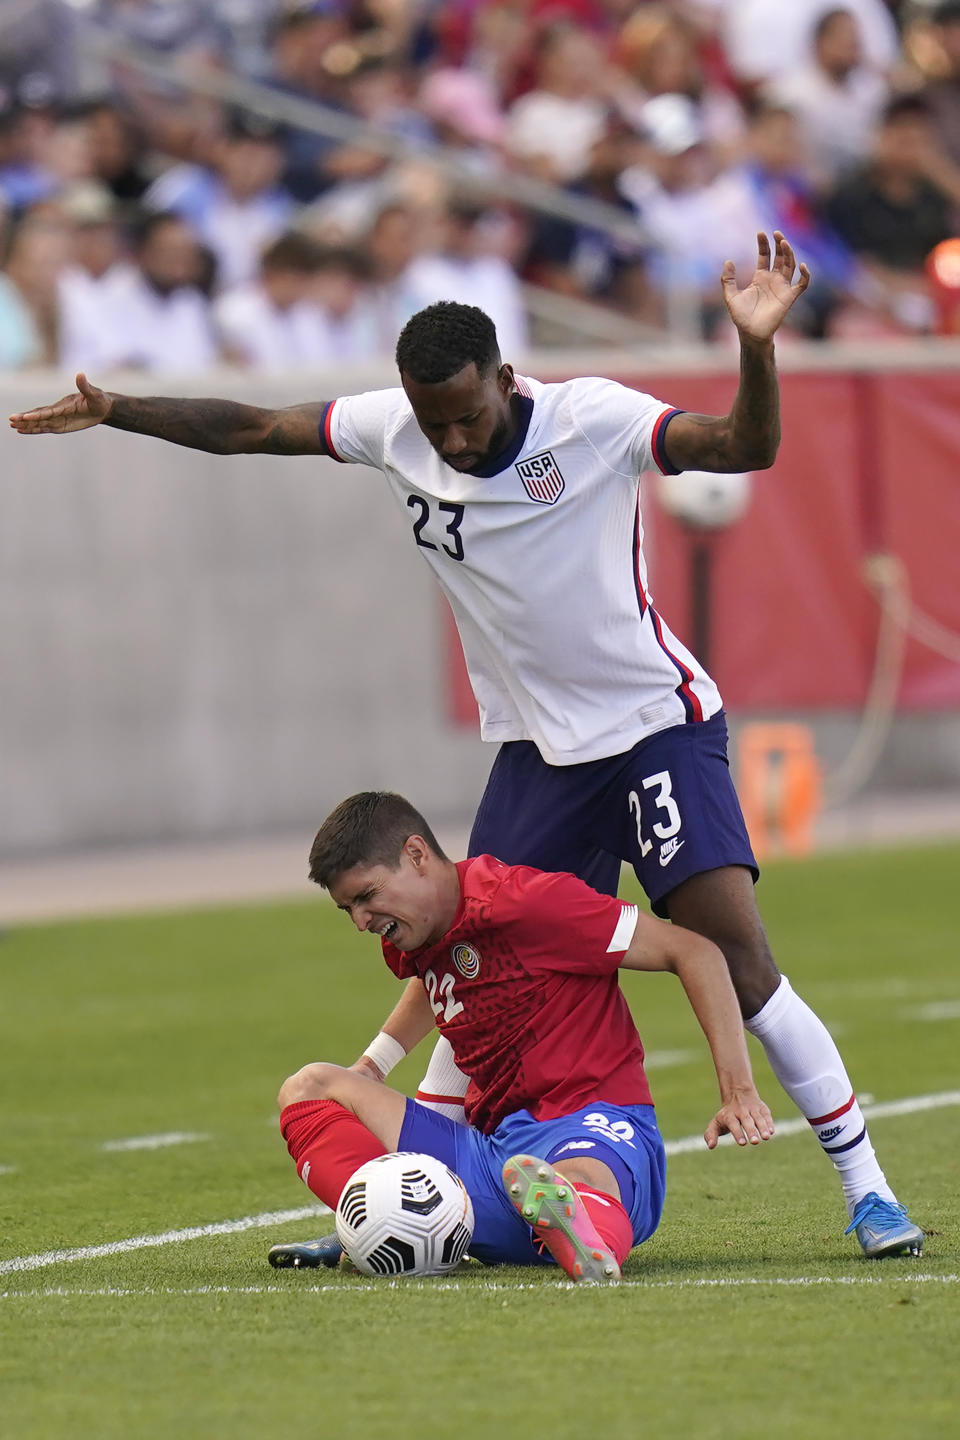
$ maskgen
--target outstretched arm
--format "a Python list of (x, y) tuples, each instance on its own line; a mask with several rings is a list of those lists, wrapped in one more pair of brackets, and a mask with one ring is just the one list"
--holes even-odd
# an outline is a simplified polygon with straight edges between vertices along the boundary
[(725, 418), (683, 413), (670, 421), (664, 439), (665, 451), (674, 468), (729, 473), (768, 468), (775, 459), (780, 439), (779, 388), (776, 374), (773, 337), (788, 312), (810, 282), (810, 273), (803, 263), (795, 280), (796, 261), (790, 244), (779, 231), (774, 232), (775, 251), (772, 260), (768, 236), (758, 233), (758, 266), (747, 288), (738, 291), (733, 261), (725, 262), (721, 279), (724, 302), (740, 336), (740, 383), (731, 411)]
[(622, 968), (652, 971), (670, 970), (678, 976), (710, 1046), (720, 1088), (721, 1107), (708, 1126), (704, 1137), (709, 1149), (714, 1149), (721, 1134), (730, 1133), (738, 1145), (757, 1144), (773, 1136), (774, 1128), (770, 1112), (756, 1091), (747, 1050), (740, 1010), (723, 954), (712, 942), (692, 932), (641, 912), (629, 947), (621, 963)]
[(9, 416), (11, 427), (25, 435), (73, 433), (100, 424), (162, 439), (187, 447), (222, 455), (260, 453), (283, 455), (328, 454), (319, 427), (324, 404), (319, 402), (278, 409), (265, 409), (220, 399), (135, 397), (107, 392), (91, 384), (82, 372), (76, 376), (78, 391), (52, 404)]

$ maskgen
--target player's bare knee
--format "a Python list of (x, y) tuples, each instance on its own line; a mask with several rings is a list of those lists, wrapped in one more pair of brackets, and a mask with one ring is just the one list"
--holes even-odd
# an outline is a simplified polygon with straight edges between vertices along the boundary
[(313, 1099), (328, 1098), (335, 1073), (341, 1068), (322, 1062), (313, 1062), (306, 1065), (285, 1080), (276, 1099), (280, 1110), (291, 1104)]

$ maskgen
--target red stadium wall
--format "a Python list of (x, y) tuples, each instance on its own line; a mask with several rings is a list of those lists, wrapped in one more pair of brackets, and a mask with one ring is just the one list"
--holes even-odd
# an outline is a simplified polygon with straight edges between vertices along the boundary
[[(750, 507), (744, 519), (712, 541), (711, 669), (731, 710), (858, 708), (863, 703), (872, 670), (879, 615), (878, 602), (861, 577), (864, 559), (879, 550), (896, 555), (904, 566), (914, 607), (954, 635), (960, 634), (960, 373), (787, 373), (782, 376), (783, 440), (775, 468), (755, 477)], [(692, 644), (689, 535), (657, 503), (655, 478), (645, 477), (643, 500), (651, 590), (658, 608), (679, 637)], [(960, 707), (960, 665), (910, 639), (898, 699), (899, 709), (930, 710)], [(730, 376), (621, 375), (617, 378), (688, 410), (716, 414), (728, 411), (735, 383)], [(477, 714), (450, 619), (450, 712), (456, 722), (475, 724)]]

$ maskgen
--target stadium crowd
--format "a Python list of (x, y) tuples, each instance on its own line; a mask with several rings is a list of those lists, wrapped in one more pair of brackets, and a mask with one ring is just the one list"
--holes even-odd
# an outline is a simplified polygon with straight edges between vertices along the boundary
[[(495, 320), (507, 356), (553, 338), (525, 297), (525, 283), (636, 322), (637, 333), (672, 330), (724, 342), (717, 276), (726, 257), (750, 273), (757, 229), (784, 229), (816, 280), (788, 323), (808, 338), (909, 336), (953, 329), (960, 228), (960, 0), (364, 0), (36, 0), (0, 16), (0, 369), (52, 364), (102, 375), (116, 366), (188, 372), (227, 362), (263, 370), (331, 366), (391, 355), (398, 330), (414, 311), (439, 298), (480, 303)], [(268, 106), (213, 98), (192, 86), (203, 75), (251, 81), (394, 137), (393, 153), (284, 124)], [(567, 198), (599, 202), (634, 225), (603, 227), (588, 207), (581, 221), (517, 203), (516, 179), (558, 187)], [(110, 46), (137, 46), (171, 68), (148, 74)], [(427, 151), (446, 146), (447, 167), (437, 167)]]

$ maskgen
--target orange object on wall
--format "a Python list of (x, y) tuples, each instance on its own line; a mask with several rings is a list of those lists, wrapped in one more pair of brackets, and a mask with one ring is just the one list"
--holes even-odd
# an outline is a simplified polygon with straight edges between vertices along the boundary
[(810, 853), (813, 847), (813, 825), (820, 808), (821, 774), (810, 727), (792, 723), (755, 723), (744, 726), (738, 738), (737, 752), (738, 792), (751, 843), (758, 860), (777, 854), (801, 855)]

